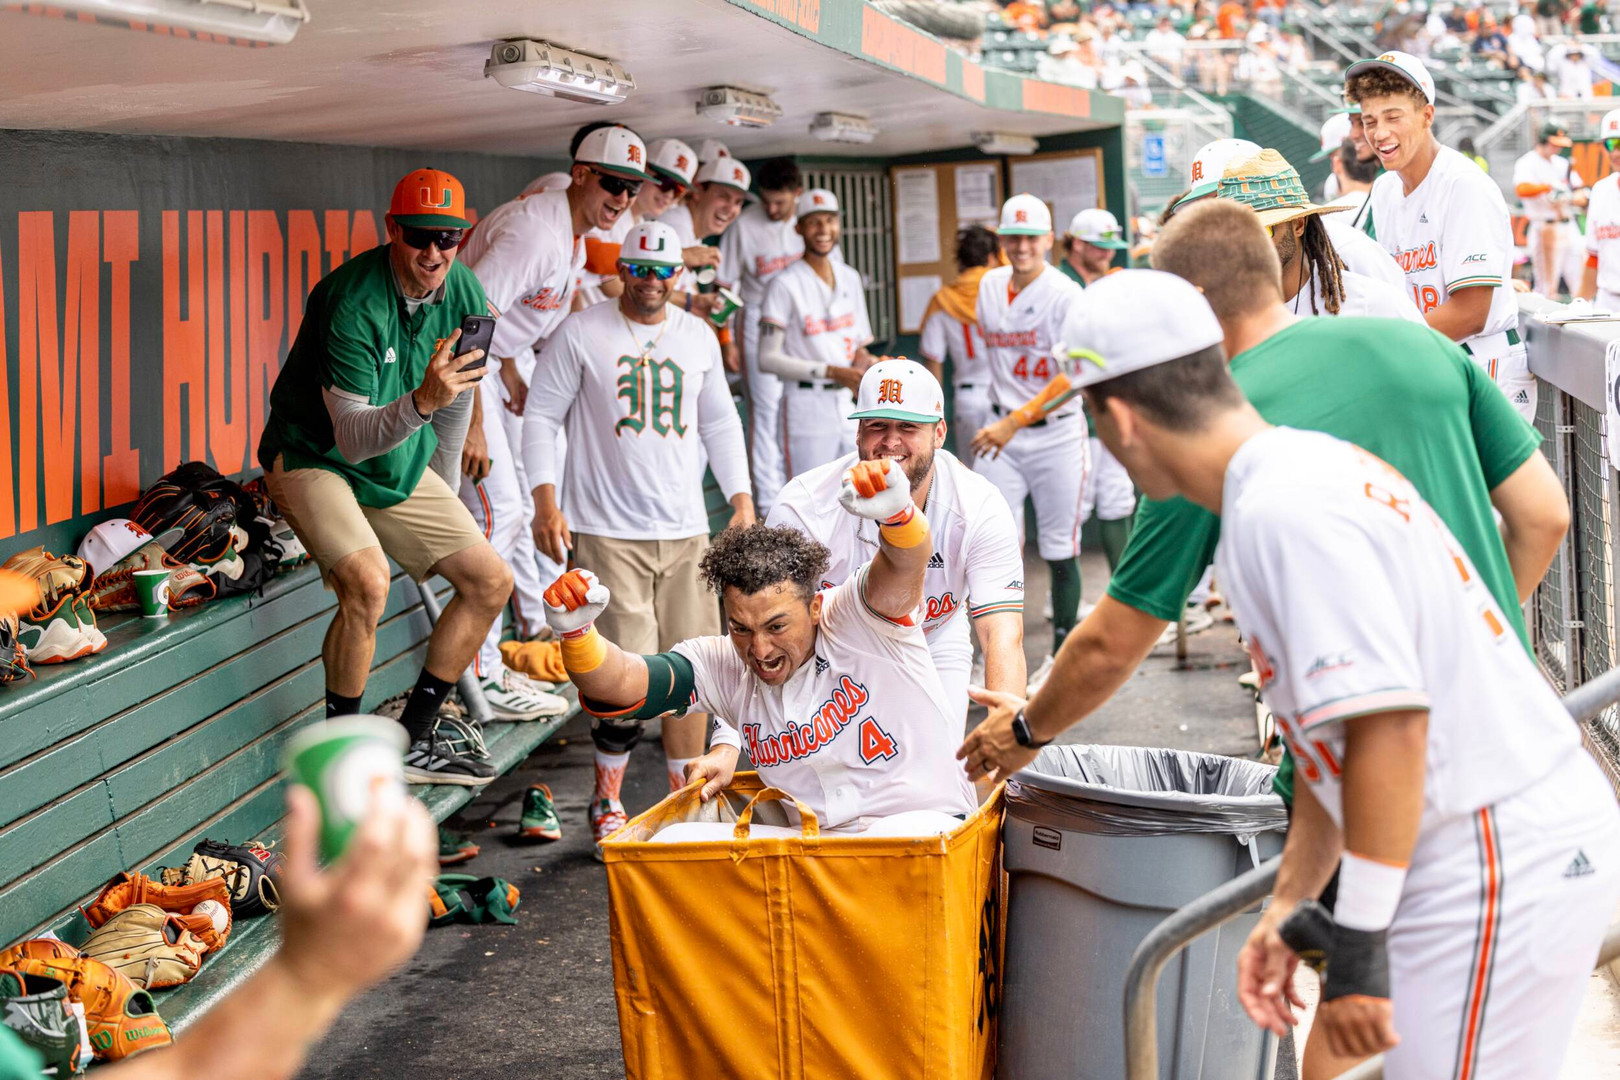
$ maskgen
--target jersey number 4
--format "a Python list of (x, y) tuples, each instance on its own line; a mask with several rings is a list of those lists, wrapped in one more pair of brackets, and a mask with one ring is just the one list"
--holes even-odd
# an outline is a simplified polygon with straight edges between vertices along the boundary
[(1051, 376), (1049, 357), (1044, 356), (1039, 357), (1033, 367), (1029, 367), (1029, 356), (1020, 356), (1013, 366), (1013, 374), (1019, 378), (1043, 380), (1048, 380)]
[(898, 753), (898, 743), (873, 718), (867, 718), (862, 723), (859, 730), (860, 742), (860, 753), (864, 762), (869, 765), (881, 760), (893, 759)]

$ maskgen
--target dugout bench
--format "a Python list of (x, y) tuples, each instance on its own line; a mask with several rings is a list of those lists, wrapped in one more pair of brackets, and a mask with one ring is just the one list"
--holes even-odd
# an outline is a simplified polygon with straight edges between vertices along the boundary
[[(335, 603), (311, 564), (277, 575), (260, 594), (213, 601), (157, 621), (121, 614), (101, 622), (109, 647), (93, 658), (36, 668), (37, 678), (0, 688), (0, 947), (49, 929), (70, 942), (80, 942), (90, 930), (78, 910), (117, 872), (181, 864), (201, 837), (275, 840), (284, 799), (277, 774), (283, 745), (294, 732), (325, 716), (320, 647)], [(177, 1033), (264, 962), (276, 947), (273, 917), (237, 920), (229, 942), (189, 984), (155, 994), (160, 1014)], [(397, 568), (380, 626), (366, 704), (373, 706), (415, 684), (431, 626), (417, 588)], [(573, 715), (534, 722), (489, 724), (484, 731), (494, 766), (503, 773), (513, 768)], [(413, 787), (440, 822), (471, 800), (475, 788)], [(441, 578), (428, 583), (443, 603), (452, 591)]]

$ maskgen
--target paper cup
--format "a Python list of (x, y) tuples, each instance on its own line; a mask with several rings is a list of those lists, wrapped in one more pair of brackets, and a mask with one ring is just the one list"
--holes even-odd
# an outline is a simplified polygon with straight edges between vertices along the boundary
[(170, 571), (165, 569), (134, 571), (134, 576), (139, 606), (143, 617), (159, 617), (167, 614), (169, 599), (169, 585)]
[(336, 718), (311, 725), (291, 738), (284, 754), (283, 769), (290, 779), (313, 790), (321, 807), (320, 849), (323, 860), (338, 859), (372, 803), (372, 786), (379, 777), (385, 782), (377, 797), (387, 803), (407, 797), (403, 774), (403, 755), (408, 743), (404, 729), (393, 720), (369, 714)]

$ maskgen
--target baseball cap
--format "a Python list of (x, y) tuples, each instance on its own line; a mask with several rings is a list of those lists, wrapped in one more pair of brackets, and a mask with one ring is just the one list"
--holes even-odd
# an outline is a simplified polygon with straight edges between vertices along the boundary
[(1344, 112), (1334, 112), (1322, 125), (1320, 131), (1320, 149), (1308, 159), (1311, 163), (1320, 161), (1337, 152), (1346, 138), (1350, 137), (1351, 123), (1349, 114)]
[(828, 212), (836, 214), (841, 210), (836, 197), (831, 191), (819, 187), (801, 192), (796, 205), (796, 216), (801, 219), (812, 214)]
[(1232, 162), (1218, 182), (1215, 197), (1242, 203), (1255, 211), (1263, 225), (1272, 226), (1310, 215), (1349, 211), (1349, 206), (1323, 206), (1312, 203), (1297, 171), (1275, 149), (1266, 149), (1251, 159)]
[(398, 225), (423, 228), (460, 229), (471, 228), (473, 223), (466, 217), (464, 189), (459, 181), (449, 173), (429, 168), (413, 170), (397, 183), (390, 202), (389, 214)]
[(125, 557), (155, 539), (146, 529), (125, 518), (113, 518), (98, 524), (87, 534), (78, 547), (77, 556), (91, 567), (94, 575), (98, 576), (110, 569)]
[(698, 169), (694, 179), (694, 184), (717, 183), (735, 188), (747, 193), (751, 182), (751, 174), (747, 167), (729, 156), (706, 159)]
[(655, 220), (646, 220), (634, 226), (621, 243), (618, 261), (629, 265), (678, 266), (683, 263), (681, 241), (671, 226)]
[(1202, 293), (1188, 281), (1168, 272), (1146, 269), (1125, 269), (1101, 279), (1087, 287), (1084, 302), (1070, 306), (1054, 355), (1064, 364), (1071, 387), (1085, 387), (1201, 351), (1224, 342), (1222, 327)]
[(619, 125), (614, 125), (593, 130), (582, 140), (574, 157), (574, 163), (592, 165), (604, 172), (631, 180), (646, 181), (653, 178), (646, 172), (647, 154), (646, 148), (639, 136), (629, 128)]
[(1540, 131), (1540, 141), (1544, 143), (1551, 143), (1554, 147), (1567, 148), (1573, 147), (1573, 143), (1564, 126), (1554, 122), (1550, 122), (1543, 125)]
[(1027, 193), (1021, 193), (1006, 200), (1001, 210), (997, 234), (1002, 235), (1043, 235), (1052, 232), (1051, 211), (1042, 199)]
[(1610, 138), (1620, 137), (1620, 109), (1615, 109), (1605, 114), (1600, 122), (1598, 137), (1600, 141)]
[(718, 158), (728, 158), (732, 156), (726, 144), (719, 140), (710, 138), (701, 142), (698, 155), (700, 162), (705, 163), (712, 161)]
[(1246, 159), (1260, 153), (1262, 148), (1257, 144), (1244, 139), (1219, 139), (1207, 144), (1198, 151), (1190, 170), (1189, 179), (1190, 191), (1177, 205), (1181, 205), (1196, 199), (1212, 194), (1230, 161)]
[(1434, 80), (1421, 60), (1409, 53), (1398, 51), (1389, 51), (1374, 59), (1358, 61), (1347, 69), (1345, 77), (1347, 82), (1357, 74), (1377, 68), (1393, 71), (1415, 84), (1428, 102), (1434, 104), (1436, 93)]
[(687, 186), (691, 186), (698, 163), (698, 156), (689, 145), (679, 139), (658, 139), (648, 146), (648, 162), (650, 171), (658, 176)]
[(1123, 250), (1128, 246), (1122, 238), (1122, 228), (1113, 214), (1103, 208), (1091, 208), (1080, 211), (1071, 219), (1067, 231), (1071, 237), (1099, 248), (1114, 250)]
[(921, 364), (907, 358), (890, 358), (875, 363), (863, 374), (857, 398), (857, 409), (849, 415), (854, 419), (879, 418), (921, 423), (934, 423), (944, 419), (942, 388), (937, 379)]

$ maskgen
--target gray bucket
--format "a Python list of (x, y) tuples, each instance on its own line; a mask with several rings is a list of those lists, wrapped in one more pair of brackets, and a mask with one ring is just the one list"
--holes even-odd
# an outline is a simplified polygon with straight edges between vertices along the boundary
[[(1069, 745), (1049, 747), (1008, 783), (1003, 856), (1010, 877), (1003, 1001), (997, 1075), (1000, 1080), (1124, 1080), (1123, 986), (1133, 949), (1168, 914), (1281, 851), (1286, 816), (1282, 801), (1270, 790), (1274, 768), (1247, 760), (1165, 749)], [(1277, 1041), (1250, 1022), (1236, 998), (1236, 955), (1259, 916), (1258, 908), (1199, 938), (1165, 967), (1157, 994), (1159, 1057), (1163, 1080), (1271, 1080)]]

